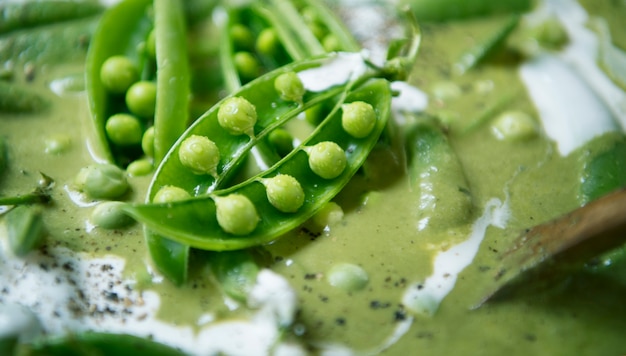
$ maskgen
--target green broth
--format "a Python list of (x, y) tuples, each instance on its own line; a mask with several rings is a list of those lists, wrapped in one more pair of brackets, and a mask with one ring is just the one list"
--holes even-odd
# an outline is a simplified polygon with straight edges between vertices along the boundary
[[(471, 223), (444, 230), (418, 229), (413, 213), (416, 198), (400, 163), (373, 181), (358, 174), (335, 200), (344, 209), (345, 218), (325, 232), (308, 226), (296, 229), (264, 249), (266, 266), (284, 276), (296, 291), (300, 308), (295, 325), (312, 345), (330, 342), (345, 345), (357, 352), (377, 351), (411, 314), (400, 305), (406, 287), (431, 275), (435, 254), (465, 240), (490, 198), (508, 201), (511, 215), (505, 229), (490, 226), (472, 264), (460, 273), (455, 286), (432, 317), (416, 315), (409, 330), (386, 351), (394, 355), (418, 354), (433, 355), (451, 354), (512, 355), (545, 354), (553, 355), (616, 354), (625, 353), (626, 307), (622, 299), (626, 292), (626, 264), (618, 252), (606, 257), (598, 264), (592, 264), (545, 290), (521, 295), (471, 311), (492, 275), (498, 254), (524, 229), (549, 220), (578, 207), (579, 173), (584, 153), (606, 144), (611, 135), (600, 137), (568, 156), (561, 158), (554, 144), (542, 136), (523, 142), (498, 141), (490, 132), (488, 121), (466, 131), (485, 110), (510, 95), (505, 110), (520, 110), (538, 116), (514, 68), (517, 58), (505, 58), (458, 77), (449, 71), (460, 52), (456, 45), (464, 47), (503, 23), (501, 18), (423, 25), (424, 44), (411, 77), (411, 83), (427, 92), (440, 82), (455, 82), (461, 90), (460, 96), (443, 100), (431, 99), (428, 113), (449, 115), (449, 139), (464, 168), (476, 208)], [(54, 203), (46, 209), (45, 220), (49, 233), (46, 248), (63, 247), (100, 257), (112, 254), (126, 258), (126, 276), (144, 280), (150, 263), (139, 224), (124, 230), (107, 230), (91, 227), (87, 221), (94, 204), (81, 198), (83, 206), (70, 199), (74, 177), (80, 169), (94, 161), (90, 153), (87, 99), (83, 92), (54, 96), (46, 89), (52, 79), (83, 72), (83, 62), (41, 66), (29, 87), (53, 99), (52, 107), (39, 115), (10, 114), (0, 118), (0, 135), (7, 140), (9, 168), (0, 178), (0, 195), (11, 195), (27, 191), (35, 185), (40, 171), (55, 180), (52, 196)], [(135, 287), (158, 292), (162, 299), (158, 318), (176, 325), (198, 327), (198, 316), (212, 311), (219, 319), (248, 314), (246, 307), (231, 311), (205, 264), (206, 252), (193, 253), (189, 284), (178, 288), (166, 280), (159, 283), (146, 282)], [(369, 274), (369, 283), (363, 290), (349, 292), (330, 286), (324, 276), (333, 265), (346, 262), (360, 266)], [(126, 200), (143, 202), (150, 177), (130, 178), (132, 189)], [(46, 141), (54, 138), (70, 140), (66, 150), (60, 153), (46, 153)], [(386, 164), (385, 152), (374, 151), (371, 158), (373, 165)], [(495, 88), (485, 93), (477, 89), (477, 83), (487, 83)], [(623, 31), (613, 34), (618, 44), (625, 40)]]

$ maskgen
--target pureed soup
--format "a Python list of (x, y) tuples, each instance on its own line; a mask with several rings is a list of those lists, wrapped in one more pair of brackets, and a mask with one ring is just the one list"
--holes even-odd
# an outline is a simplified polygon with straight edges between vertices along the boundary
[[(94, 119), (93, 94), (84, 83), (86, 50), (108, 34), (94, 34), (106, 9), (98, 7), (58, 11), (73, 14), (30, 28), (24, 16), (0, 36), (0, 52), (5, 99), (18, 88), (34, 98), (25, 106), (15, 99), (3, 100), (0, 135), (6, 158), (0, 178), (0, 197), (18, 197), (0, 208), (3, 244), (0, 274), (4, 340), (18, 341), (18, 349), (42, 352), (61, 345), (114, 352), (116, 346), (129, 353), (136, 346), (173, 354), (399, 354), (619, 354), (625, 351), (626, 310), (622, 300), (626, 272), (622, 248), (598, 258), (547, 286), (528, 285), (528, 290), (474, 310), (495, 272), (498, 256), (522, 230), (557, 217), (623, 184), (626, 145), (622, 131), (625, 96), (616, 63), (624, 63), (625, 33), (619, 22), (626, 14), (626, 6), (609, 1), (547, 1), (536, 4), (521, 17), (507, 12), (441, 22), (420, 21), (421, 39), (419, 52), (406, 83), (384, 79), (364, 87), (331, 89), (346, 84), (350, 74), (367, 67), (361, 54), (345, 54), (307, 62), (308, 58), (336, 50), (359, 52), (352, 40), (328, 36), (346, 34), (320, 20), (326, 8), (309, 1), (292, 9), (312, 31), (286, 37), (310, 44), (305, 49), (273, 37), (290, 25), (260, 10), (212, 8), (193, 1), (185, 17), (188, 73), (183, 75), (180, 89), (160, 98), (159, 81), (170, 81), (158, 58), (171, 60), (180, 43), (159, 38), (158, 23), (176, 27), (174, 11), (158, 11), (163, 2), (134, 1), (138, 16), (115, 17), (111, 27), (131, 28), (138, 41), (108, 45), (135, 61), (145, 52), (150, 60), (137, 75), (140, 81), (156, 83), (156, 104), (191, 95), (190, 105), (181, 102), (198, 128), (184, 135), (180, 125), (156, 134), (178, 147), (193, 143), (213, 153), (202, 124), (228, 133), (209, 137), (223, 155), (197, 157), (172, 168), (172, 178), (155, 169), (153, 160), (184, 162), (186, 156), (151, 152), (144, 142), (154, 121), (149, 114), (137, 114), (121, 93), (104, 100), (103, 117)], [(208, 192), (223, 179), (221, 162), (234, 156), (241, 168), (228, 177), (252, 192), (253, 215), (247, 203), (213, 227), (244, 240), (250, 230), (277, 228), (263, 223), (270, 217), (282, 223), (310, 208), (317, 213), (275, 239), (241, 250), (221, 252), (162, 243), (172, 255), (154, 253), (154, 234), (122, 213), (120, 202), (141, 205), (148, 197), (178, 209), (200, 187)], [(369, 4), (339, 9), (352, 35), (370, 50), (371, 59), (381, 64), (378, 33), (402, 33), (401, 26), (388, 22), (395, 7)], [(267, 124), (268, 110), (285, 119), (278, 132), (249, 131), (252, 110), (234, 127), (219, 126), (217, 108), (207, 112), (221, 97), (234, 92), (254, 103), (256, 115), (252, 128)], [(385, 128), (368, 128), (367, 119), (347, 128), (340, 123), (342, 92), (349, 101), (368, 102), (380, 118), (390, 111)], [(301, 177), (313, 149), (292, 150), (317, 144), (311, 137), (341, 145), (352, 141), (358, 153), (364, 139), (372, 144), (360, 158), (344, 147), (319, 149), (335, 158)], [(303, 158), (289, 174), (297, 179), (245, 181), (246, 177), (264, 172), (284, 173), (291, 165), (272, 171), (262, 165), (264, 147), (288, 163)], [(273, 83), (240, 87), (265, 71), (273, 81), (280, 73), (272, 71), (294, 60), (305, 60), (284, 72), (297, 74), (305, 93), (292, 78), (276, 93)], [(16, 242), (9, 239), (17, 220), (32, 228), (40, 218), (44, 232), (19, 235), (34, 237)], [(257, 155), (237, 158), (247, 141), (264, 142)], [(272, 189), (291, 192), (258, 208), (264, 192)], [(327, 197), (308, 183), (314, 180), (335, 190), (329, 203), (316, 204)], [(320, 102), (305, 113), (288, 115), (313, 99)], [(158, 192), (158, 188), (180, 182), (192, 188)], [(331, 180), (353, 168), (341, 189)], [(105, 120), (118, 113), (134, 117), (113, 120), (107, 132)], [(35, 209), (21, 212), (12, 206), (21, 200)], [(225, 143), (235, 142), (232, 156), (223, 154)], [(200, 208), (218, 210), (209, 198)], [(159, 58), (158, 45), (172, 50)], [(335, 167), (347, 152), (346, 168)], [(177, 174), (191, 167), (186, 182)], [(157, 36), (157, 49), (151, 49), (150, 36)], [(93, 120), (102, 120), (102, 130), (94, 129)], [(127, 339), (107, 333), (135, 335)]]

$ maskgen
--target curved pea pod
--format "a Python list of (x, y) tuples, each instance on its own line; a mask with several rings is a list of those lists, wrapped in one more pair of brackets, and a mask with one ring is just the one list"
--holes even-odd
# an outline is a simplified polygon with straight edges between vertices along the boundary
[(579, 201), (583, 205), (614, 191), (626, 186), (626, 138), (622, 133), (612, 132), (595, 139), (582, 148), (585, 152), (582, 156), (583, 163), (580, 180), (581, 184), (579, 194)]
[(408, 174), (412, 188), (417, 195), (415, 214), (418, 224), (422, 228), (431, 227), (437, 229), (464, 224), (472, 216), (473, 206), (472, 198), (462, 165), (447, 138), (435, 121), (428, 118), (419, 118), (408, 131), (407, 138)]
[(85, 1), (51, 0), (45, 1), (11, 2), (0, 4), (0, 12), (2, 15), (2, 20), (0, 23), (0, 34), (6, 33), (15, 30), (39, 26), (51, 23), (75, 19), (95, 15), (103, 11), (103, 6), (97, 2), (93, 1)]
[(41, 339), (31, 344), (17, 346), (20, 350), (20, 355), (43, 356), (43, 355), (50, 356), (60, 355), (67, 356), (100, 355), (141, 355), (168, 356), (182, 356), (186, 354), (181, 351), (146, 338), (125, 334), (121, 334), (90, 332), (76, 334), (72, 334), (62, 337)]
[[(251, 102), (259, 105), (256, 110), (261, 114), (256, 128), (260, 131), (254, 138), (226, 135), (215, 117), (219, 104), (196, 122), (186, 133), (181, 140), (186, 136), (202, 134), (214, 139), (220, 149), (225, 149), (218, 170), (220, 174), (216, 180), (209, 175), (199, 176), (193, 174), (179, 162), (176, 145), (159, 169), (151, 187), (151, 195), (164, 185), (174, 185), (200, 194), (192, 199), (164, 204), (127, 205), (127, 211), (151, 230), (179, 242), (196, 248), (212, 250), (235, 250), (269, 242), (304, 222), (340, 191), (364, 162), (384, 129), (389, 115), (391, 95), (388, 82), (383, 79), (374, 79), (356, 87), (346, 93), (343, 86), (334, 87), (324, 92), (305, 95), (304, 105), (296, 106), (271, 104), (278, 99), (272, 88), (268, 88), (267, 80), (284, 71), (285, 68), (242, 88), (236, 95), (245, 97)], [(335, 108), (308, 138), (301, 145), (269, 169), (235, 186), (225, 186), (228, 179), (223, 180), (238, 163), (244, 152), (248, 151), (254, 142), (283, 122), (294, 117), (308, 108), (316, 99), (335, 100)], [(218, 221), (215, 200), (234, 194), (246, 197), (253, 205), (258, 217), (258, 222), (251, 231), (242, 234), (226, 232)], [(262, 180), (280, 174), (290, 175), (298, 181), (304, 192), (303, 204), (294, 212), (281, 212), (270, 203)], [(344, 102), (363, 101), (372, 105), (377, 117), (375, 125), (367, 136), (360, 138), (352, 137), (342, 128), (340, 107)], [(324, 142), (332, 142), (338, 144), (345, 154), (345, 168), (332, 178), (324, 178), (313, 171), (305, 148)], [(311, 66), (311, 61), (286, 68), (293, 70), (300, 65)]]

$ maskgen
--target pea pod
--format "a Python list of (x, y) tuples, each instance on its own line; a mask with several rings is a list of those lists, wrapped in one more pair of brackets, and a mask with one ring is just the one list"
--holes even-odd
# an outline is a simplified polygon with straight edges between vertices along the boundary
[[(275, 105), (281, 101), (272, 85), (275, 77), (288, 70), (297, 71), (321, 64), (321, 60), (295, 64), (271, 73), (244, 87), (233, 96), (243, 97), (256, 104), (259, 114), (256, 137), (232, 136), (224, 133), (216, 118), (220, 102), (185, 133), (160, 167), (150, 189), (151, 196), (164, 185), (174, 185), (201, 194), (193, 199), (165, 204), (128, 205), (128, 212), (152, 230), (177, 241), (194, 247), (215, 250), (233, 250), (268, 242), (300, 224), (310, 217), (325, 203), (337, 194), (361, 165), (375, 144), (387, 121), (391, 95), (387, 81), (382, 79), (373, 80), (337, 98), (348, 87), (338, 86), (319, 93), (308, 93), (304, 100), (305, 105)], [(314, 133), (297, 148), (271, 168), (237, 186), (223, 187), (233, 168), (258, 139), (315, 103), (323, 100), (337, 100), (334, 110), (318, 127)], [(204, 135), (215, 141), (224, 159), (220, 161), (217, 178), (206, 175), (196, 175), (180, 163), (177, 154), (178, 144), (190, 135)], [(216, 199), (234, 194), (245, 196), (253, 203), (260, 216), (258, 226), (244, 236), (237, 236), (225, 231), (217, 220)], [(276, 209), (268, 200), (265, 187), (260, 181), (283, 173), (296, 178), (302, 186), (305, 196), (303, 204), (295, 213), (284, 213)], [(346, 166), (335, 178), (327, 179), (313, 172), (309, 166), (309, 160), (305, 148), (323, 142), (335, 142), (346, 152)], [(346, 133), (341, 126), (340, 104), (354, 101), (366, 101), (375, 109), (378, 120), (369, 135), (363, 138), (356, 138)]]
[[(252, 56), (262, 68), (258, 72), (267, 72), (294, 61), (321, 55), (327, 51), (309, 26), (297, 7), (291, 0), (268, 0), (261, 5), (252, 3), (249, 7), (232, 7), (228, 13), (228, 20), (222, 33), (222, 39), (220, 53), (221, 63), (227, 89), (231, 92), (237, 90), (240, 86), (253, 78), (242, 76), (234, 58), (243, 52)], [(358, 51), (360, 48), (357, 42), (331, 11), (322, 2), (315, 0), (309, 0), (305, 3), (321, 24), (324, 30), (336, 37), (337, 43), (331, 50)], [(250, 43), (242, 43), (244, 34), (249, 38), (244, 40)], [(247, 35), (241, 32), (247, 30)], [(256, 45), (251, 42), (256, 41)]]
[(256, 282), (257, 275), (260, 269), (256, 263), (251, 252), (247, 250), (239, 251), (217, 252), (211, 254), (209, 258), (212, 271), (219, 283), (225, 293), (231, 297), (241, 302), (246, 302), (249, 293)]
[(42, 96), (35, 92), (34, 92), (23, 86), (19, 86), (5, 81), (0, 81), (0, 112), (11, 113), (36, 113), (43, 110), (49, 106), (49, 102)]
[(82, 60), (85, 55), (89, 41), (96, 28), (100, 16), (96, 15), (91, 17), (58, 23), (51, 24), (44, 27), (26, 29), (5, 34), (0, 37), (0, 63), (12, 62), (15, 67), (19, 64), (27, 64), (39, 65), (69, 61)]
[(8, 166), (7, 147), (7, 146), (4, 138), (0, 136), (0, 179)]
[(40, 245), (45, 235), (45, 230), (40, 207), (31, 205), (20, 205), (8, 212), (6, 216), (6, 220), (9, 244), (14, 254), (18, 256), (23, 256)]
[(419, 118), (407, 132), (407, 153), (409, 165), (409, 177), (412, 188), (418, 196), (415, 213), (420, 226), (424, 228), (431, 227), (438, 229), (449, 226), (459, 225), (468, 221), (473, 211), (473, 205), (470, 190), (461, 164), (447, 138), (435, 121), (428, 118)]
[(409, 4), (420, 22), (440, 22), (460, 19), (464, 19), (502, 14), (518, 14), (530, 10), (533, 4), (532, 0), (513, 0), (503, 1), (481, 0), (466, 1), (458, 0), (405, 0), (404, 3)]
[(182, 0), (155, 0), (155, 12), (157, 47), (157, 95), (159, 99), (156, 106), (155, 121), (155, 130), (154, 157), (157, 164), (162, 159), (173, 144), (186, 128), (188, 123), (188, 102), (190, 82), (190, 77), (186, 43), (186, 31)]
[(600, 197), (626, 186), (626, 139), (623, 134), (614, 132), (615, 133), (609, 133), (591, 142), (584, 147), (584, 153), (583, 158), (584, 162), (581, 173), (579, 199), (581, 204), (586, 204)]
[(121, 161), (116, 156), (124, 152), (114, 152), (110, 145), (104, 128), (108, 117), (123, 110), (123, 101), (107, 92), (100, 75), (102, 66), (108, 58), (121, 54), (137, 64), (140, 73), (145, 61), (137, 51), (137, 47), (140, 43), (144, 42), (152, 28), (152, 23), (146, 12), (152, 0), (134, 0), (121, 2), (107, 11), (100, 21), (89, 48), (86, 64), (86, 86), (89, 97), (89, 103), (91, 114), (91, 119), (98, 146), (107, 161), (112, 163)]
[(98, 355), (133, 355), (142, 354), (160, 356), (182, 356), (186, 354), (181, 351), (170, 347), (150, 340), (151, 339), (125, 334), (121, 334), (90, 332), (76, 334), (71, 334), (63, 337), (51, 338), (45, 338), (32, 343), (18, 346), (20, 352), (17, 354), (35, 356), (44, 355), (48, 356), (61, 355), (65, 356)]
[(0, 34), (6, 33), (15, 30), (44, 25), (51, 23), (75, 19), (95, 15), (99, 13), (103, 10), (103, 6), (95, 1), (69, 1), (65, 0), (59, 1), (54, 0), (50, 1), (41, 1), (35, 2), (31, 1), (25, 2), (11, 2), (0, 4), (0, 12), (3, 20), (0, 24)]
[(476, 67), (489, 58), (505, 41), (508, 36), (516, 27), (519, 22), (519, 16), (513, 15), (505, 20), (505, 21), (498, 30), (463, 53), (457, 62), (454, 64), (453, 69), (457, 74), (462, 74)]

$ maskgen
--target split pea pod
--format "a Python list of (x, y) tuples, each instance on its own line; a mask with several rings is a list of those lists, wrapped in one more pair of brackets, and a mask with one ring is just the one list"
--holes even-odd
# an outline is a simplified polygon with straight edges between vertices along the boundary
[(95, 1), (79, 1), (57, 0), (41, 1), (9, 2), (0, 4), (0, 12), (2, 19), (0, 22), (0, 34), (6, 33), (15, 30), (38, 26), (95, 15), (103, 11), (103, 6), (99, 3)]
[(409, 165), (408, 174), (412, 188), (418, 197), (414, 212), (420, 228), (428, 227), (438, 229), (459, 225), (468, 221), (473, 211), (473, 204), (469, 186), (464, 173), (462, 165), (444, 133), (434, 120), (427, 118), (419, 118), (407, 131), (407, 153)]
[[(165, 204), (127, 205), (128, 212), (151, 230), (184, 244), (197, 248), (215, 250), (234, 250), (266, 243), (304, 222), (340, 191), (361, 165), (377, 141), (387, 122), (391, 96), (388, 82), (383, 79), (374, 79), (365, 83), (349, 84), (332, 87), (326, 91), (304, 94), (303, 105), (275, 104), (283, 102), (273, 86), (273, 79), (287, 71), (299, 71), (321, 65), (323, 60), (293, 64), (260, 78), (215, 106), (195, 123), (181, 138), (158, 169), (149, 194), (154, 195), (164, 186), (177, 186), (195, 197)], [(231, 171), (258, 140), (311, 106), (332, 99), (335, 108), (307, 139), (280, 161), (265, 171), (235, 186), (228, 186), (228, 178)], [(203, 136), (213, 141), (219, 149), (220, 157), (215, 173), (197, 174), (183, 164), (179, 157), (180, 147), (188, 138)], [(233, 97), (244, 98), (255, 106), (258, 116), (253, 136), (228, 134), (218, 121), (218, 110)], [(341, 104), (359, 101), (367, 102), (375, 112), (376, 121), (369, 134), (358, 138), (351, 135), (342, 128)], [(269, 187), (279, 175), (287, 184), (281, 187), (298, 197), (300, 189), (304, 195), (296, 210), (273, 201)], [(319, 152), (323, 158), (315, 158)]]
[(320, 1), (310, 0), (297, 4), (290, 0), (269, 0), (259, 4), (254, 3), (247, 6), (234, 6), (228, 10), (228, 18), (223, 29), (220, 53), (221, 63), (227, 89), (231, 92), (257, 76), (297, 60), (301, 60), (332, 51), (357, 51), (361, 48), (351, 34), (328, 8)]
[(157, 163), (186, 127), (188, 119), (189, 74), (186, 43), (186, 32), (183, 5), (180, 0), (172, 1), (154, 0), (154, 22), (149, 13), (152, 4), (152, 0), (125, 0), (105, 13), (92, 42), (87, 60), (86, 77), (93, 123), (98, 142), (107, 160), (123, 166), (142, 155), (140, 146), (145, 129), (153, 120), (154, 126), (154, 143), (150, 143), (149, 151)]

